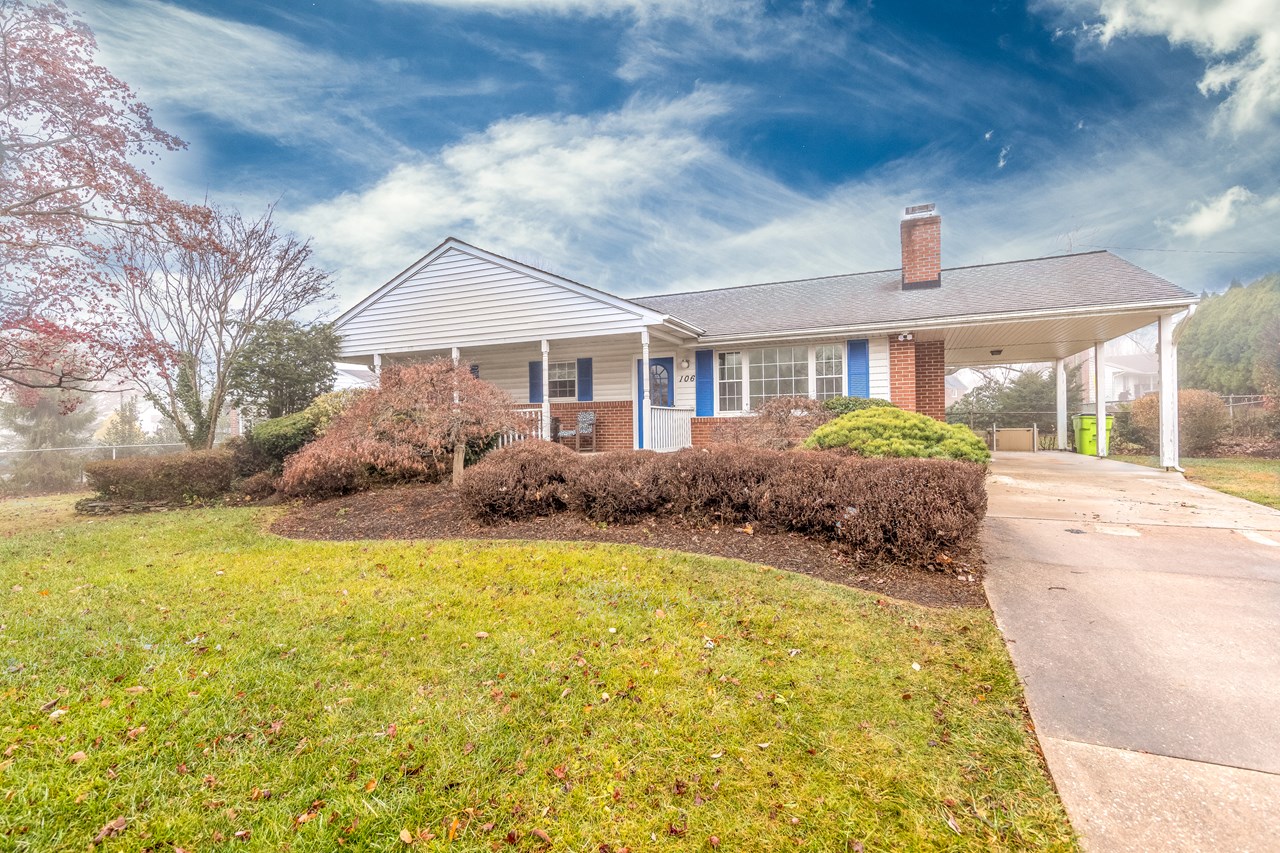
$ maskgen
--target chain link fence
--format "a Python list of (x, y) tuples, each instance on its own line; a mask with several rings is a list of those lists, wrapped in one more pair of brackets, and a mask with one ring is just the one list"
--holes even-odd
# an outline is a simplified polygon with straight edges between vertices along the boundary
[(153, 456), (181, 452), (187, 448), (183, 443), (167, 444), (91, 445), (52, 448), (0, 450), (0, 495), (26, 495), (76, 490), (85, 486), (84, 468), (89, 462), (135, 456)]
[[(947, 411), (947, 422), (963, 424), (970, 427), (992, 447), (994, 429), (1037, 428), (1039, 450), (1057, 449), (1057, 416), (1055, 411), (1026, 411), (999, 409), (966, 409), (962, 411)], [(1253, 439), (1270, 437), (1276, 433), (1278, 419), (1266, 395), (1221, 395), (1227, 410), (1227, 422), (1221, 436), (1239, 439)], [(1110, 439), (1113, 452), (1154, 452), (1151, 437), (1144, 434), (1132, 417), (1132, 401), (1108, 401), (1105, 407), (1112, 420)], [(1075, 440), (1071, 418), (1073, 414), (1096, 415), (1094, 404), (1087, 403), (1077, 412), (1068, 412), (1066, 446), (1074, 452)]]

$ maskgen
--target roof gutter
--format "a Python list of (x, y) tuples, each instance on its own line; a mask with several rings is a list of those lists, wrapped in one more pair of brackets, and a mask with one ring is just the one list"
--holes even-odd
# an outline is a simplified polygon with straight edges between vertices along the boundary
[(961, 326), (1059, 319), (1065, 317), (1086, 317), (1159, 311), (1185, 310), (1198, 302), (1198, 297), (1142, 303), (1130, 303), (1102, 307), (1053, 309), (1031, 312), (1009, 312), (994, 314), (968, 315), (946, 318), (925, 318), (849, 326), (817, 327), (783, 331), (725, 335), (705, 335), (699, 338), (699, 343), (712, 344), (780, 340), (887, 332), (920, 331), (952, 328)]

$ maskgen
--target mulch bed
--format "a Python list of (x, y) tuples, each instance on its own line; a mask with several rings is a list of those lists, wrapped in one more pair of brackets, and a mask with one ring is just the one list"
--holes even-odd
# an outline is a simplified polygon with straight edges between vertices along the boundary
[(981, 580), (981, 556), (976, 553), (957, 555), (945, 573), (884, 564), (862, 564), (821, 541), (790, 533), (746, 532), (731, 525), (695, 525), (678, 518), (601, 527), (570, 513), (521, 521), (484, 524), (466, 516), (453, 489), (446, 485), (407, 485), (292, 507), (272, 525), (272, 533), (292, 538), (323, 540), (397, 539), (461, 539), (577, 541), (628, 544), (733, 558), (796, 572), (933, 607), (986, 607)]

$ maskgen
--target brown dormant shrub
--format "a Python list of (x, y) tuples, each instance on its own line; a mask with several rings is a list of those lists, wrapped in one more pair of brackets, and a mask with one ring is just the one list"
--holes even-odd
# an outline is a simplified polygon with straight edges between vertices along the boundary
[(833, 417), (833, 413), (824, 407), (822, 402), (805, 397), (782, 397), (771, 399), (752, 411), (752, 416), (731, 419), (717, 429), (716, 438), (717, 442), (774, 450), (788, 450), (798, 446), (819, 426), (825, 423)]
[(788, 453), (735, 445), (714, 445), (705, 449), (688, 449), (662, 455), (662, 464), (658, 473), (660, 490), (667, 510), (675, 514), (734, 522), (750, 520), (755, 492), (772, 474), (782, 468)]
[(975, 543), (986, 511), (985, 467), (965, 461), (930, 459), (868, 459), (850, 458), (839, 467), (829, 492), (836, 521), (832, 536), (846, 550), (856, 555), (922, 565), (935, 563), (938, 553)]
[(907, 565), (935, 566), (941, 553), (975, 544), (986, 509), (985, 470), (982, 465), (954, 460), (844, 457), (833, 453), (785, 452), (725, 446), (666, 454), (623, 451), (584, 459), (558, 445), (529, 441), (491, 455), (467, 472), (460, 493), (469, 514), (479, 519), (520, 518), (570, 509), (594, 521), (615, 523), (676, 514), (698, 521), (740, 523), (754, 521), (776, 532), (795, 532), (831, 541), (860, 560), (888, 560)]
[(125, 501), (169, 502), (176, 503), (217, 498), (230, 490), (236, 473), (236, 461), (233, 452), (221, 448), (158, 456), (146, 456), (94, 462), (84, 466), (88, 485), (104, 498)]
[[(1209, 452), (1228, 426), (1229, 416), (1226, 405), (1216, 393), (1204, 390), (1188, 389), (1179, 391), (1178, 398), (1179, 452), (1184, 455), (1193, 456)], [(1148, 447), (1154, 449), (1159, 447), (1159, 394), (1149, 394), (1132, 403), (1131, 416), (1134, 429), (1142, 436)]]
[(792, 530), (808, 534), (831, 535), (839, 518), (836, 474), (845, 460), (845, 456), (837, 453), (800, 451), (787, 455), (786, 464), (769, 473), (753, 493), (752, 511), (753, 519), (775, 530)]
[(441, 359), (422, 364), (386, 369), (379, 388), (362, 394), (337, 416), (322, 435), (286, 460), (281, 486), (286, 495), (320, 497), (360, 490), (374, 483), (440, 479), (467, 447), (477, 448), (486, 445), (494, 435), (522, 428), (509, 396), (495, 386), (472, 376), (468, 366)]
[(489, 454), (465, 473), (459, 486), (459, 497), (470, 516), (483, 520), (517, 519), (550, 514), (565, 509), (569, 503), (568, 481), (573, 471), (581, 462), (578, 454), (559, 444), (535, 439), (529, 439)]
[(663, 510), (665, 502), (659, 474), (663, 466), (658, 454), (648, 451), (616, 451), (585, 458), (571, 470), (568, 480), (569, 506), (588, 519), (597, 522), (620, 523), (658, 514)]

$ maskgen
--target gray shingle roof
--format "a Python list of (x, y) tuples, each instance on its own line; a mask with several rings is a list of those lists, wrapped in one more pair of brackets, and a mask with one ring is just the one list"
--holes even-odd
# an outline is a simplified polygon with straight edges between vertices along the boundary
[(1196, 302), (1194, 294), (1105, 250), (1029, 260), (943, 269), (941, 288), (902, 291), (900, 269), (634, 298), (634, 302), (693, 324), (716, 336), (837, 328), (898, 322), (922, 325), (927, 321), (966, 316), (1183, 300)]

